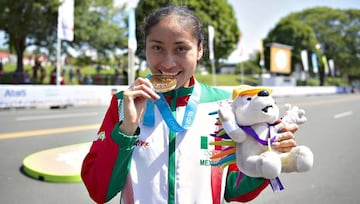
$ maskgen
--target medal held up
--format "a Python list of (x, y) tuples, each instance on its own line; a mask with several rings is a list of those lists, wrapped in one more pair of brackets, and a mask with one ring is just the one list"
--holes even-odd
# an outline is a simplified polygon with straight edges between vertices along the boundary
[(173, 77), (175, 76), (162, 74), (160, 75), (152, 75), (149, 79), (152, 84), (153, 84), (155, 91), (155, 92), (160, 93), (162, 93), (167, 92), (172, 90), (176, 87), (177, 83), (177, 80)]

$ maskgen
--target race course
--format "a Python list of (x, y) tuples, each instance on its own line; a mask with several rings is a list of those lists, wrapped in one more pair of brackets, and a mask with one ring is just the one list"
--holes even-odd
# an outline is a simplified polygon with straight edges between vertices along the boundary
[[(305, 145), (311, 148), (315, 156), (314, 166), (311, 172), (283, 174), (280, 178), (286, 190), (274, 194), (269, 186), (258, 198), (249, 203), (254, 204), (266, 204), (270, 203), (283, 204), (303, 203), (316, 204), (336, 204), (340, 203), (353, 204), (360, 203), (360, 195), (356, 186), (360, 181), (360, 164), (358, 157), (360, 150), (359, 146), (360, 142), (360, 94), (336, 94), (332, 95), (310, 96), (276, 97), (278, 105), (283, 108), (285, 103), (290, 103), (305, 109), (308, 120), (296, 134), (296, 140), (299, 145)], [(75, 106), (62, 109), (48, 109), (44, 108), (32, 109), (10, 109), (0, 110), (0, 203), (13, 204), (29, 203), (34, 204), (57, 204), (70, 203), (83, 204), (94, 203), (89, 197), (84, 185), (80, 182), (74, 183), (60, 183), (43, 181), (26, 176), (22, 171), (22, 162), (26, 156), (46, 149), (75, 144), (89, 142), (94, 138), (106, 111), (106, 106)], [(119, 195), (109, 203), (119, 203)]]

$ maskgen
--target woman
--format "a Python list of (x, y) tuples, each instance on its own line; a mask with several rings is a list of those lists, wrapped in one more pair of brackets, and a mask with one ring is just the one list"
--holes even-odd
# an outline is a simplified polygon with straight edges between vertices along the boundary
[[(218, 109), (218, 101), (227, 99), (231, 97), (230, 93), (197, 82), (193, 76), (198, 62), (202, 57), (204, 37), (202, 31), (202, 26), (196, 17), (187, 8), (176, 6), (169, 6), (158, 10), (144, 20), (143, 29), (146, 58), (151, 71), (155, 79), (137, 78), (129, 88), (116, 94), (112, 99), (111, 103), (98, 133), (98, 137), (93, 143), (89, 153), (84, 160), (82, 168), (82, 177), (92, 199), (99, 203), (108, 201), (121, 191), (122, 203), (155, 203), (219, 203), (224, 200), (231, 201), (248, 201), (256, 197), (268, 184), (267, 180), (260, 178), (250, 178), (243, 174), (239, 185), (235, 184), (240, 172), (235, 166), (231, 166), (223, 172), (220, 168), (211, 166), (209, 160), (214, 150), (213, 146), (208, 145), (210, 141), (214, 140), (210, 135), (214, 129), (215, 116), (207, 113)], [(273, 145), (278, 151), (289, 151), (295, 144), (293, 133), (298, 127), (289, 127), (286, 131), (278, 136), (277, 141)], [(166, 90), (159, 90), (154, 88), (161, 88)], [(159, 91), (166, 91), (162, 95)]]

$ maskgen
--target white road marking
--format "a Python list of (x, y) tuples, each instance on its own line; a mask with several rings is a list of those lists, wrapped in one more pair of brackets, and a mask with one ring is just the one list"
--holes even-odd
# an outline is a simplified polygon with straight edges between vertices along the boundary
[(16, 117), (16, 121), (20, 121), (37, 120), (56, 119), (61, 118), (71, 118), (78, 117), (95, 116), (99, 114), (96, 112), (90, 112), (88, 113), (80, 113), (66, 114), (62, 114), (46, 115), (32, 116), (28, 116)]
[(352, 115), (352, 111), (349, 111), (345, 112), (337, 114), (334, 115), (334, 119), (337, 119)]

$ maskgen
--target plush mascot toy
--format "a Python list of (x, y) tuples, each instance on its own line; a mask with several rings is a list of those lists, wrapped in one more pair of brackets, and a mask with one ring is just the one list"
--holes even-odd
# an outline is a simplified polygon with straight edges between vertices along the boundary
[(271, 150), (271, 143), (276, 139), (278, 131), (287, 123), (303, 124), (306, 121), (305, 112), (296, 106), (287, 105), (288, 109), (284, 117), (279, 120), (279, 109), (274, 100), (271, 94), (273, 90), (263, 87), (255, 87), (244, 85), (233, 90), (233, 100), (232, 104), (226, 103), (221, 103), (218, 112), (222, 126), (226, 133), (235, 144), (235, 148), (234, 152), (236, 157), (236, 163), (241, 172), (251, 177), (261, 177), (269, 179), (274, 179), (278, 177), (281, 172), (304, 172), (310, 170), (313, 164), (313, 155), (310, 149), (305, 146), (296, 146), (289, 152), (283, 153)]

